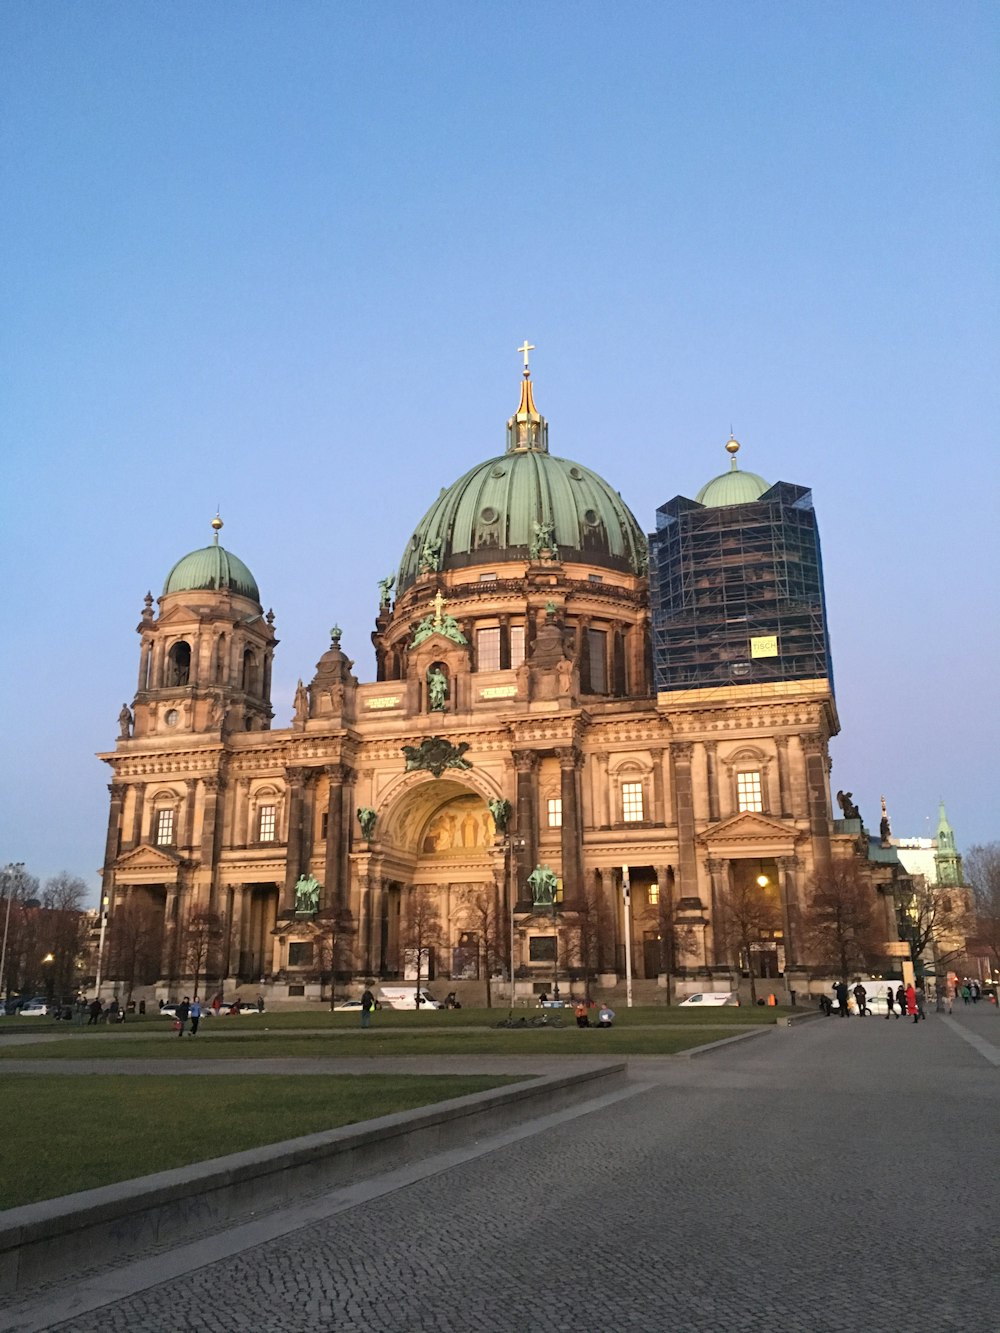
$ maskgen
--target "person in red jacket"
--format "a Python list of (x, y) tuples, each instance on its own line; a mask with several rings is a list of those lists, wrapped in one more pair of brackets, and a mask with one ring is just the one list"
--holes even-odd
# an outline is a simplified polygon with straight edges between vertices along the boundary
[(915, 989), (912, 983), (907, 985), (905, 990), (906, 1012), (908, 1016), (912, 1016), (915, 1023), (919, 1021), (919, 1016)]

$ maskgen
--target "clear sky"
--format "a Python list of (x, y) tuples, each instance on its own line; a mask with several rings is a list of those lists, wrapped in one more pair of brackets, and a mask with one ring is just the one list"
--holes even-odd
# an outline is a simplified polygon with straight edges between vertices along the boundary
[(43, 878), (65, 867), (94, 883), (103, 852), (109, 770), (92, 755), (113, 745), (118, 711), (135, 690), (141, 601), (183, 553), (207, 543), (217, 503), (225, 520), (223, 543), (248, 563), (276, 617), (275, 725), (288, 725), (296, 677), (309, 677), (336, 621), (361, 679), (371, 679), (377, 588), (440, 488), (504, 446), (504, 422), (517, 404), (520, 341), (531, 340), (537, 405), (550, 421), (550, 448), (607, 476), (649, 532), (658, 505), (724, 470), (730, 425), (743, 444), (740, 464), (765, 476), (812, 486), (821, 529), (842, 734), (833, 743), (833, 786), (850, 789), (873, 827), (884, 791), (897, 835), (928, 833), (944, 796), (960, 846), (998, 837), (997, 577), (998, 113), (1000, 10), (994, 2), (768, 3), (402, 3), (8, 0), (0, 9), (0, 298), (4, 649), (0, 682), (6, 714), (0, 861), (22, 860)]

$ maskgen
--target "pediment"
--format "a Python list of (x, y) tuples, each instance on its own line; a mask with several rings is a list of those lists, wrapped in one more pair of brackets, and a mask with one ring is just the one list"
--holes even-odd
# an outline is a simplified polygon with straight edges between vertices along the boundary
[(467, 659), (470, 649), (468, 644), (460, 644), (443, 634), (434, 631), (416, 647), (410, 650), (408, 657), (410, 663), (428, 664), (436, 660), (450, 661)]
[(180, 866), (181, 859), (177, 854), (162, 848), (148, 845), (141, 845), (121, 855), (115, 863), (115, 869), (119, 875), (123, 872), (132, 873), (136, 872), (145, 873), (155, 872), (165, 878), (176, 879)]
[(745, 811), (732, 816), (714, 825), (700, 835), (699, 842), (718, 851), (727, 846), (740, 846), (745, 848), (752, 844), (772, 845), (779, 843), (790, 847), (800, 836), (799, 831), (789, 824), (762, 813)]

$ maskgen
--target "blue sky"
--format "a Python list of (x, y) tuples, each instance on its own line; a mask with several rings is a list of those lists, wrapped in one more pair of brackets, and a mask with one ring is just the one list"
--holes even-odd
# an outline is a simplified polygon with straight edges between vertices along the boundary
[(925, 834), (943, 795), (961, 846), (1000, 837), (995, 777), (997, 622), (997, 172), (1000, 9), (989, 3), (569, 4), (93, 3), (10, 0), (0, 11), (0, 246), (2, 445), (7, 492), (1, 549), (7, 643), (0, 676), (7, 713), (0, 861), (22, 860), (43, 877), (65, 868), (95, 881), (103, 850), (108, 770), (92, 754), (113, 744), (119, 707), (135, 690), (141, 598), (184, 552), (207, 543), (216, 503), (226, 521), (223, 542), (249, 564), (276, 619), (275, 725), (287, 724), (296, 677), (309, 677), (336, 621), (362, 678), (370, 678), (377, 588), (441, 486), (504, 446), (504, 422), (516, 403), (521, 339), (533, 341), (536, 401), (550, 423), (550, 447), (605, 474), (651, 531), (656, 506), (721, 472), (731, 424), (749, 470), (812, 487), (821, 528), (842, 733), (833, 743), (833, 787), (851, 788), (870, 824), (885, 791), (897, 834)]

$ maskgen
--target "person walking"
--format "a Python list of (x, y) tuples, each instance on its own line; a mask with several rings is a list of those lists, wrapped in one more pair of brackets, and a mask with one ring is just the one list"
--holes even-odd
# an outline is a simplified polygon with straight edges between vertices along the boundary
[(179, 1024), (178, 1036), (182, 1038), (185, 1032), (190, 1015), (190, 1000), (186, 995), (176, 1009), (176, 1019)]
[(899, 1010), (901, 1016), (905, 1016), (907, 1012), (906, 1003), (906, 989), (901, 981), (896, 992), (896, 1000)]
[(372, 1012), (375, 1006), (375, 998), (371, 989), (366, 987), (361, 998), (361, 1028), (368, 1028), (370, 1025)]
[(844, 1017), (848, 1016), (848, 987), (846, 981), (841, 980), (834, 987), (839, 1007), (840, 1016)]
[(886, 1019), (893, 1015), (898, 1019), (900, 1017), (899, 1013), (895, 1013), (895, 996), (893, 988), (890, 983), (886, 988), (885, 996), (887, 1007)]
[(852, 990), (856, 1001), (858, 1012), (858, 1016), (863, 1016), (870, 1015), (870, 1011), (867, 1005), (867, 991), (863, 984), (859, 981)]
[(915, 988), (915, 999), (918, 1019), (926, 1019), (926, 1012), (925, 1008), (926, 1002), (926, 996), (924, 988), (922, 984), (918, 984)]
[(199, 998), (196, 994), (191, 1004), (189, 1012), (191, 1025), (191, 1035), (196, 1036), (202, 1014), (202, 1006)]
[(88, 1007), (89, 1017), (87, 1026), (99, 1024), (103, 1006), (99, 998), (95, 997)]
[(961, 988), (961, 996), (964, 1004), (967, 1005), (970, 1003), (971, 995), (971, 990), (968, 982), (964, 982)]
[(906, 986), (904, 994), (906, 1006), (906, 1012), (908, 1016), (912, 1016), (915, 1024), (919, 1021), (919, 1014), (917, 1008), (916, 992), (912, 983)]

